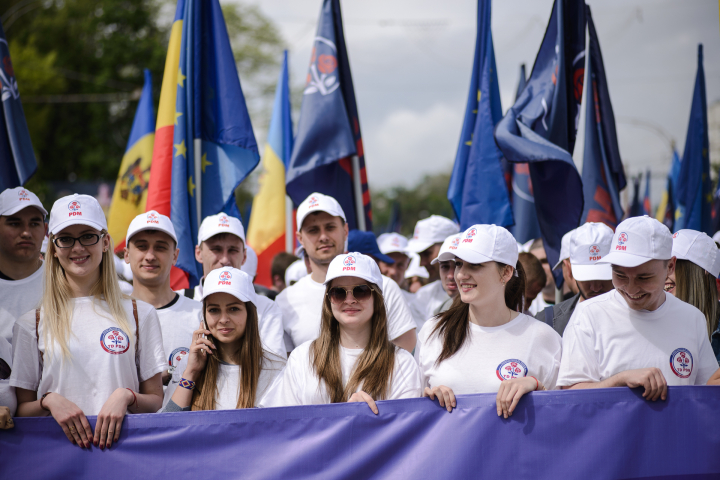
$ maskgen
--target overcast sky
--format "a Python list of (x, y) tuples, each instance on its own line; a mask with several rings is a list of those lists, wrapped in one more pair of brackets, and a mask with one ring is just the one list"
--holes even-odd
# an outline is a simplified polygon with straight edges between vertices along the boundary
[[(344, 25), (359, 113), (371, 190), (401, 184), (412, 187), (426, 174), (450, 171), (455, 156), (470, 80), (476, 34), (476, 1), (465, 0), (341, 0)], [(684, 145), (696, 70), (698, 42), (704, 44), (708, 104), (720, 100), (720, 35), (717, 0), (586, 0), (592, 9), (604, 59), (618, 130), (621, 153), (628, 175), (653, 168), (652, 198), (655, 205), (659, 199), (670, 159), (670, 139), (674, 139), (681, 154)], [(503, 110), (511, 106), (519, 76), (519, 66), (525, 62), (529, 74), (551, 12), (552, 0), (494, 0), (492, 24)], [(305, 77), (322, 0), (242, 0), (256, 5), (277, 25), (289, 48), (292, 84), (299, 85)], [(265, 132), (258, 132), (258, 140), (263, 145)]]

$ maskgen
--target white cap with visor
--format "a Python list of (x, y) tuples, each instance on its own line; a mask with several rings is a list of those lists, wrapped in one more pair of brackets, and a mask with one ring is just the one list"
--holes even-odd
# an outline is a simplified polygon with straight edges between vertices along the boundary
[(408, 243), (407, 247), (407, 251), (415, 253), (423, 252), (435, 244), (442, 242), (451, 235), (459, 233), (460, 229), (458, 225), (448, 218), (436, 215), (432, 215), (429, 217), (419, 221), (416, 224), (413, 236)]
[(405, 237), (397, 233), (394, 232), (390, 233), (385, 233), (380, 235), (377, 239), (379, 249), (383, 254), (398, 253), (406, 254), (406, 250), (408, 241)]
[(245, 244), (245, 233), (244, 228), (240, 220), (236, 218), (221, 212), (221, 213), (209, 216), (204, 219), (199, 227), (198, 238), (198, 245), (199, 245), (213, 236), (223, 233), (230, 233), (240, 238)]
[(618, 225), (614, 234), (609, 254), (601, 258), (597, 263), (605, 263), (630, 268), (636, 267), (652, 260), (669, 260), (672, 256), (672, 236), (668, 228), (657, 220), (648, 216), (632, 217), (625, 220)]
[(177, 238), (174, 227), (171, 221), (168, 217), (153, 210), (140, 214), (133, 219), (130, 224), (126, 236), (126, 243), (128, 243), (133, 236), (141, 231), (154, 230), (160, 231), (168, 235), (177, 243)]
[(49, 223), (49, 230), (51, 234), (56, 235), (61, 231), (66, 228), (73, 225), (85, 225), (100, 231), (107, 230), (107, 221), (104, 213), (99, 203), (94, 197), (87, 195), (81, 195), (76, 193), (59, 199), (54, 203), (51, 211)]
[(467, 229), (461, 235), (459, 245), (454, 255), (458, 258), (471, 264), (479, 264), (493, 261), (511, 266), (515, 270), (513, 275), (517, 276), (516, 268), (519, 254), (516, 240), (508, 230), (500, 226), (478, 224)]
[(329, 265), (326, 278), (324, 284), (327, 285), (334, 279), (347, 276), (360, 278), (374, 284), (381, 292), (383, 287), (383, 281), (381, 273), (377, 264), (371, 257), (357, 252), (353, 252), (345, 254), (339, 255), (334, 258)]
[(561, 244), (560, 256), (558, 262), (554, 265), (552, 271), (560, 267), (565, 259), (570, 259), (570, 240), (575, 230), (571, 230), (562, 237)]
[(443, 243), (440, 249), (439, 253), (437, 257), (431, 261), (431, 264), (436, 264), (440, 262), (449, 261), (455, 259), (455, 253), (459, 246), (461, 234), (459, 233), (454, 235), (449, 236)]
[(305, 218), (312, 213), (317, 212), (325, 212), (332, 216), (339, 217), (346, 221), (346, 218), (343, 210), (339, 203), (333, 197), (318, 193), (313, 193), (298, 205), (296, 213), (297, 230), (300, 231)]
[(0, 193), (0, 216), (9, 216), (14, 214), (27, 207), (34, 207), (41, 211), (44, 217), (48, 213), (45, 209), (37, 196), (33, 193), (23, 187), (17, 187), (15, 188), (9, 188)]
[(720, 274), (720, 251), (714, 241), (706, 233), (688, 229), (681, 229), (673, 235), (672, 255), (679, 259), (689, 261), (697, 265), (705, 270), (711, 275), (717, 278)]
[(608, 264), (600, 264), (596, 262), (609, 253), (613, 237), (613, 232), (611, 228), (601, 223), (587, 223), (574, 230), (570, 240), (569, 255), (573, 277), (578, 281), (607, 280), (612, 280), (612, 267)]
[(202, 300), (215, 293), (227, 293), (243, 302), (250, 302), (257, 306), (256, 295), (250, 276), (238, 269), (231, 267), (223, 267), (211, 271), (205, 278), (203, 285)]

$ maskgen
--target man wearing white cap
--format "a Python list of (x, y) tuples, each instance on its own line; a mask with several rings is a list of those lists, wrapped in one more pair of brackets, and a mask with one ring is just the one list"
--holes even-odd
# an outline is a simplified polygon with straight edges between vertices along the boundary
[(624, 386), (644, 388), (643, 397), (649, 400), (667, 399), (667, 385), (705, 385), (718, 368), (708, 337), (704, 316), (698, 309), (677, 299), (664, 291), (665, 278), (674, 271), (676, 260), (672, 255), (672, 237), (666, 226), (649, 216), (628, 218), (617, 226), (609, 253), (598, 262), (611, 265), (614, 290), (577, 305), (572, 319), (564, 331), (563, 349), (558, 385), (565, 388), (603, 388)]
[(0, 195), (0, 292), (0, 336), (11, 342), (13, 326), (17, 317), (36, 307), (42, 298), (43, 288), (43, 263), (40, 257), (42, 244), (46, 231), (44, 220), (47, 213), (37, 196), (23, 187), (5, 189)]
[(408, 240), (400, 234), (394, 232), (381, 234), (377, 239), (378, 246), (381, 253), (390, 257), (395, 263), (387, 263), (379, 260), (378, 264), (382, 274), (394, 280), (401, 287), (405, 280), (405, 274), (410, 262), (410, 258), (406, 253)]
[(442, 244), (449, 236), (460, 233), (459, 226), (454, 222), (442, 216), (434, 215), (417, 222), (412, 239), (408, 242), (407, 251), (419, 254), (420, 258), (420, 266), (425, 267), (429, 275), (429, 283), (418, 290), (416, 294), (416, 301), (420, 310), (424, 312), (426, 320), (432, 317), (437, 309), (449, 298), (442, 286), (440, 279), (439, 265), (430, 263), (438, 256)]
[(432, 260), (431, 264), (438, 264), (439, 268), (440, 278), (443, 289), (449, 297), (445, 302), (434, 311), (434, 315), (448, 310), (459, 293), (457, 284), (454, 277), (455, 269), (455, 254), (459, 246), (461, 233), (450, 236), (444, 241), (436, 258)]
[(161, 328), (164, 350), (168, 368), (162, 375), (163, 384), (167, 385), (179, 361), (188, 354), (193, 333), (197, 328), (202, 308), (201, 303), (174, 292), (170, 284), (170, 273), (178, 258), (177, 237), (171, 219), (155, 211), (149, 211), (135, 217), (130, 224), (126, 236), (126, 246), (124, 250), (125, 261), (132, 271), (133, 283), (132, 296), (154, 306), (156, 310)]
[[(341, 206), (334, 198), (318, 193), (313, 193), (298, 206), (296, 216), (298, 231), (295, 235), (303, 247), (312, 272), (281, 292), (276, 299), (282, 310), (287, 351), (291, 352), (294, 348), (317, 337), (320, 331), (320, 323), (323, 300), (325, 293), (324, 284), (330, 262), (338, 255), (344, 253), (349, 232), (344, 212)], [(416, 339), (415, 324), (397, 283), (383, 275), (383, 291), (387, 309), (389, 339), (395, 344), (409, 351), (414, 350)]]
[(578, 294), (578, 290), (576, 282), (572, 275), (570, 259), (570, 243), (572, 235), (576, 230), (571, 230), (562, 237), (560, 256), (559, 260), (552, 269), (554, 270), (561, 267), (563, 275), (563, 290), (564, 294), (571, 293), (571, 297)]
[[(219, 214), (206, 217), (200, 225), (195, 253), (196, 260), (202, 264), (204, 277), (213, 270), (223, 267), (231, 267), (239, 269), (246, 261), (245, 231), (239, 219), (221, 212)], [(258, 296), (256, 305), (260, 330), (260, 335), (264, 348), (286, 359), (286, 353), (283, 340), (282, 312), (275, 302), (264, 296)], [(202, 281), (196, 288), (194, 294), (196, 300), (201, 300), (203, 296)]]
[(612, 229), (601, 223), (586, 223), (572, 232), (568, 248), (568, 270), (563, 265), (563, 271), (566, 281), (571, 281), (579, 291), (573, 297), (556, 305), (547, 307), (535, 315), (538, 320), (543, 321), (555, 329), (558, 333), (562, 335), (578, 303), (608, 292), (613, 289), (612, 278), (612, 270), (609, 264), (596, 264), (596, 262), (609, 253), (613, 235)]

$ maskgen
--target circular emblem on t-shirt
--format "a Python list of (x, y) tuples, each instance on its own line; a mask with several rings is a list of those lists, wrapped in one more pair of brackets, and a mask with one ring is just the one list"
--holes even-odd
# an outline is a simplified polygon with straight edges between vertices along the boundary
[(680, 378), (687, 378), (691, 375), (693, 367), (693, 359), (690, 351), (684, 348), (678, 348), (671, 353), (670, 360), (670, 365), (673, 372)]
[(115, 328), (109, 328), (102, 332), (100, 339), (101, 347), (107, 352), (111, 354), (124, 354), (129, 348), (129, 337), (121, 329)]
[(527, 375), (528, 369), (526, 365), (521, 361), (517, 359), (509, 359), (500, 363), (496, 370), (496, 374), (501, 381), (524, 377)]
[(182, 359), (189, 353), (189, 348), (183, 347), (178, 348), (174, 349), (169, 357), (169, 367), (173, 368), (177, 366)]

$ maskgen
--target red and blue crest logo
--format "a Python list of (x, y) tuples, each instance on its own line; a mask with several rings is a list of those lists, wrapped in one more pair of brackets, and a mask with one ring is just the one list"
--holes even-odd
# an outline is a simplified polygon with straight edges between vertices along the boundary
[(674, 374), (681, 378), (689, 378), (692, 373), (693, 367), (693, 357), (689, 350), (682, 348), (678, 348), (671, 353), (670, 360), (670, 365)]
[(179, 363), (189, 352), (189, 348), (185, 347), (180, 347), (175, 349), (174, 349), (169, 357), (168, 362), (169, 370), (172, 374), (172, 371)]
[(227, 216), (224, 215), (219, 218), (219, 226), (222, 227), (229, 227), (229, 220)]
[(499, 364), (496, 370), (497, 377), (502, 381), (525, 377), (528, 372), (527, 366), (521, 361), (517, 359), (508, 359)]
[(159, 220), (158, 215), (154, 212), (149, 212), (146, 218), (146, 222), (149, 223), (155, 224), (159, 224)]
[(30, 199), (29, 195), (27, 191), (23, 189), (22, 189), (18, 191), (18, 197), (19, 201), (30, 201)]
[(77, 212), (80, 210), (81, 206), (79, 202), (77, 201), (71, 201), (68, 205), (68, 209), (72, 212)]
[(596, 255), (600, 253), (600, 250), (598, 246), (596, 245), (592, 245), (589, 249), (590, 256), (591, 255)]
[(477, 229), (473, 227), (474, 228), (469, 229), (465, 235), (465, 237), (462, 241), (462, 243), (472, 243), (473, 240), (477, 233)]
[(626, 233), (622, 232), (621, 232), (618, 237), (617, 243), (619, 244), (617, 245), (623, 245), (627, 242), (628, 238), (628, 236)]
[(109, 328), (102, 332), (100, 339), (100, 343), (103, 350), (114, 355), (124, 354), (129, 348), (130, 344), (128, 335), (125, 332), (118, 328)]
[(672, 237), (675, 238), (678, 236), (679, 232), (675, 232)]
[(346, 266), (351, 266), (355, 264), (356, 262), (356, 260), (354, 256), (350, 255), (351, 256), (348, 256), (344, 259), (343, 264)]
[(460, 238), (458, 237), (457, 237), (452, 240), (450, 245), (449, 248), (450, 250), (454, 250), (458, 248), (460, 242)]

